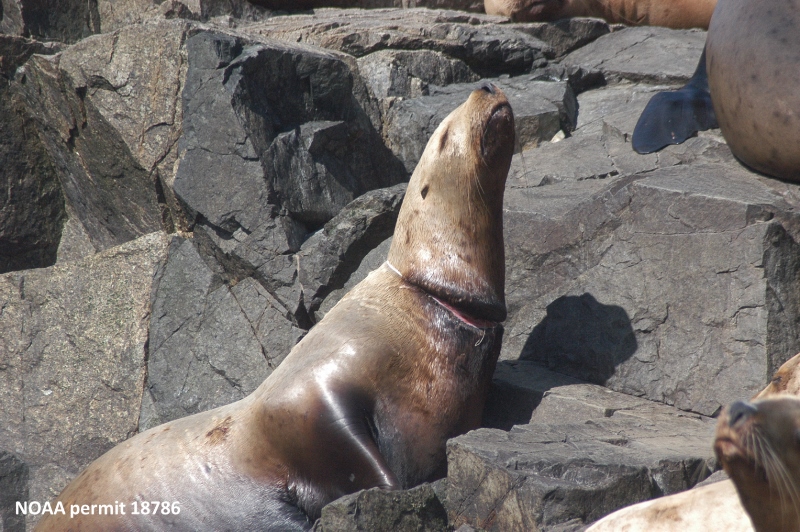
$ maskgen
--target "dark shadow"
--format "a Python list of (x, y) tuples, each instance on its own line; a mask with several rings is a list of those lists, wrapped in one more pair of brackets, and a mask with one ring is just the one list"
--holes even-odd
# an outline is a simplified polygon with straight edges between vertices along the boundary
[(25, 532), (25, 514), (17, 514), (16, 509), (17, 502), (24, 503), (28, 502), (28, 487), (29, 475), (28, 466), (12, 454), (0, 450), (0, 530), (8, 532)]
[(603, 385), (615, 372), (617, 366), (631, 357), (638, 347), (629, 317), (623, 307), (601, 304), (591, 295), (587, 293), (580, 296), (562, 296), (548, 305), (546, 317), (531, 331), (518, 360), (505, 360), (498, 363), (484, 410), (482, 427), (510, 430), (513, 425), (529, 423), (534, 411), (551, 388), (587, 382)]
[(635, 352), (638, 346), (629, 316), (622, 307), (600, 303), (591, 294), (585, 293), (580, 296), (563, 296), (548, 304), (546, 316), (531, 332), (520, 355), (520, 360), (533, 361), (553, 371), (603, 386), (615, 372), (617, 366), (630, 358)]

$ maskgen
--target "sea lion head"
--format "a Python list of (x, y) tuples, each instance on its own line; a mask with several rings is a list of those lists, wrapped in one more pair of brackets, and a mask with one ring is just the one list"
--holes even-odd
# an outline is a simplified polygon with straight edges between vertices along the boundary
[(779, 395), (750, 402), (737, 401), (722, 413), (718, 422), (714, 447), (716, 455), (735, 484), (743, 505), (751, 517), (757, 532), (768, 530), (774, 532), (800, 530), (800, 398), (789, 395)]
[(770, 382), (755, 398), (762, 398), (781, 393), (785, 393), (797, 396), (800, 396), (800, 354), (797, 354), (782, 365), (774, 374)]
[(442, 302), (477, 320), (503, 321), (506, 316), (504, 293), (505, 267), (502, 222), (503, 193), (513, 151), (515, 135), (513, 113), (504, 93), (493, 84), (485, 83), (443, 121), (432, 135), (410, 180), (399, 216), (387, 262), (410, 283), (423, 289)]

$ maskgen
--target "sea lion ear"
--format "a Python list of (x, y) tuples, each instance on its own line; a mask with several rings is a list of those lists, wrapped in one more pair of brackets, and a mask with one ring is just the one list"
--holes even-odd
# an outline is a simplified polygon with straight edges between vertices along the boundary
[(800, 445), (800, 428), (794, 430), (794, 438), (795, 442), (799, 447)]

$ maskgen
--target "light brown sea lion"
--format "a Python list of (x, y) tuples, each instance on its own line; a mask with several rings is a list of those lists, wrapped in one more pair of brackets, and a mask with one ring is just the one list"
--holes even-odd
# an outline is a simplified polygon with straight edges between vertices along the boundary
[[(624, 530), (628, 532), (703, 532), (710, 530), (724, 530), (728, 532), (753, 532), (753, 526), (739, 498), (732, 480), (724, 480), (715, 483), (672, 495), (632, 505), (612, 513), (591, 526), (586, 532), (608, 532)], [(786, 393), (800, 397), (800, 354), (797, 354), (781, 366), (775, 373), (770, 382), (754, 399), (759, 399)]]
[(507, 16), (516, 21), (548, 21), (573, 17), (596, 17), (605, 19), (609, 22), (636, 25), (664, 26), (677, 29), (694, 28), (707, 29), (717, 0), (483, 0), (486, 14)]
[(767, 175), (794, 182), (800, 181), (800, 91), (796, 90), (800, 82), (800, 0), (726, 0), (718, 4), (710, 23), (705, 49), (695, 74), (686, 87), (679, 90), (655, 95), (643, 112), (633, 134), (633, 148), (640, 153), (650, 153), (666, 146), (683, 142), (697, 131), (719, 126), (733, 154), (746, 165)]
[(741, 505), (734, 484), (729, 480), (725, 480), (664, 497), (635, 504), (617, 511), (600, 520), (586, 530), (586, 532), (710, 532), (716, 531), (733, 532), (754, 532), (747, 514)]
[(734, 482), (742, 504), (751, 518), (754, 527), (757, 532), (800, 532), (800, 398), (789, 395), (779, 395), (749, 402), (737, 401), (723, 412), (718, 422), (714, 447), (717, 456), (726, 472)]
[[(309, 528), (325, 503), (365, 487), (406, 488), (445, 474), (445, 440), (479, 426), (485, 399), (499, 353), (505, 316), (502, 205), (504, 186), (514, 146), (513, 113), (502, 91), (487, 83), (442, 122), (432, 136), (409, 183), (387, 262), (354, 288), (309, 333), (253, 394), (238, 402), (156, 427), (125, 441), (89, 465), (58, 497), (68, 515), (52, 515), (41, 520), (36, 530), (301, 530)], [(108, 505), (125, 504), (126, 514), (69, 516), (72, 505)], [(152, 501), (160, 502), (154, 516)], [(150, 511), (141, 513), (146, 502)]]
[(800, 352), (787, 361), (776, 371), (768, 385), (753, 398), (759, 399), (774, 395), (785, 393), (800, 397)]

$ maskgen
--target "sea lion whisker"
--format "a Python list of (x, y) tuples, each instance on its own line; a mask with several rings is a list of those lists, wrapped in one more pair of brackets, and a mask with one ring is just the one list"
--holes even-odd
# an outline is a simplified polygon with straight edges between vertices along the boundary
[(797, 503), (800, 502), (797, 486), (782, 460), (768, 439), (759, 431), (757, 440), (762, 444), (762, 448), (764, 455), (762, 458), (762, 465), (766, 472), (769, 486), (775, 489), (778, 495), (782, 509), (786, 509), (786, 505), (790, 504), (797, 517), (800, 517), (800, 508)]

